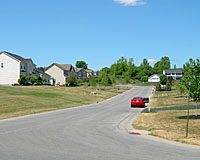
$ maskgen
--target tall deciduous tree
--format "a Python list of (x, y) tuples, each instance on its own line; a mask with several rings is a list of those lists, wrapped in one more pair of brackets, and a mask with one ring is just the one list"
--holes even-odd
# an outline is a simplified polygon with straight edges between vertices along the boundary
[(88, 64), (84, 61), (77, 61), (76, 63), (76, 67), (79, 68), (87, 69)]
[(166, 57), (162, 57), (160, 61), (156, 62), (154, 65), (154, 73), (162, 74), (163, 72), (163, 70), (170, 69), (170, 63), (171, 65), (169, 57), (165, 56)]

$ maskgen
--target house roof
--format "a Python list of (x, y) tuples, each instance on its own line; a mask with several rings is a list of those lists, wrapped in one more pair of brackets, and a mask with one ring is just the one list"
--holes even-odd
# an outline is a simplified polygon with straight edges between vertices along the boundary
[(1, 51), (3, 52), (0, 52), (1, 55), (3, 53), (19, 61), (26, 63), (30, 62), (34, 65), (37, 66), (33, 63), (32, 59), (25, 59), (22, 57), (18, 55), (13, 54), (5, 51)]
[(169, 70), (164, 70), (166, 74), (167, 73), (182, 73), (182, 70), (180, 69), (171, 69)]
[(75, 68), (75, 72), (79, 72), (84, 69), (82, 68)]
[(149, 79), (155, 76), (161, 77), (160, 76), (163, 74), (153, 74), (153, 75), (149, 77)]
[(93, 70), (89, 69), (85, 69), (85, 71), (89, 73), (94, 72)]
[(49, 67), (48, 66), (46, 70), (47, 70), (53, 66), (55, 65), (56, 66), (64, 71), (71, 71), (73, 68), (74, 67), (70, 64), (60, 64), (55, 63), (51, 64)]
[(52, 77), (50, 75), (40, 70), (36, 69), (36, 72), (47, 76)]

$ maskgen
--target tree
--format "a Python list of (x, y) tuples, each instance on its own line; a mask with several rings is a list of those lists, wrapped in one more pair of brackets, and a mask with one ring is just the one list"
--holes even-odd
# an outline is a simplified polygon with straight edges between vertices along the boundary
[(171, 65), (169, 57), (165, 57), (167, 56), (163, 57), (162, 57), (160, 61), (156, 62), (154, 65), (154, 73), (161, 74), (163, 73), (163, 70), (170, 69), (170, 63)]
[(74, 86), (76, 84), (77, 80), (77, 75), (74, 73), (70, 72), (68, 77), (66, 78), (66, 82), (67, 86)]
[(161, 75), (160, 78), (160, 82), (162, 85), (166, 85), (167, 81), (167, 76), (165, 75)]
[(108, 74), (104, 74), (102, 77), (102, 78), (100, 82), (102, 85), (108, 86), (112, 85), (112, 82)]
[(76, 63), (76, 67), (79, 68), (87, 69), (88, 67), (87, 66), (89, 65), (85, 63), (87, 62), (83, 61), (77, 61)]
[(148, 80), (148, 76), (143, 76), (141, 79), (142, 82), (147, 82)]

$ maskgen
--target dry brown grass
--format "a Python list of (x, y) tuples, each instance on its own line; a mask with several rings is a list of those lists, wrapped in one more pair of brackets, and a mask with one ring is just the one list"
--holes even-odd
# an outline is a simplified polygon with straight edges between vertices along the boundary
[[(198, 119), (190, 119), (189, 122), (189, 134), (188, 138), (185, 138), (186, 126), (186, 114), (186, 110), (172, 110), (168, 111), (159, 111), (147, 113), (142, 113), (133, 124), (133, 127), (137, 129), (146, 130), (150, 131), (152, 135), (171, 140), (175, 141), (189, 144), (200, 145), (200, 133), (199, 135), (200, 127), (200, 115), (198, 117)], [(187, 106), (187, 99), (186, 99), (182, 96), (178, 95), (177, 91), (175, 90), (174, 90), (170, 92), (159, 92), (155, 94), (151, 100), (150, 104), (151, 108), (160, 108), (176, 106)], [(195, 110), (191, 108), (190, 112), (190, 116), (195, 115)], [(195, 105), (195, 102), (190, 102), (191, 105)], [(199, 112), (198, 114), (200, 114), (200, 111), (197, 112)]]
[[(151, 108), (161, 108), (177, 106), (187, 106), (188, 104), (188, 99), (183, 95), (178, 94), (178, 92), (174, 89), (171, 91), (166, 91), (156, 92), (151, 99), (150, 104), (149, 104)], [(194, 102), (190, 102), (190, 105), (196, 105), (196, 103)]]
[[(41, 86), (22, 86), (24, 87), (18, 86), (12, 87), (4, 86), (0, 86), (0, 119), (2, 119), (20, 116), (37, 113), (55, 110), (67, 108), (84, 105), (100, 102), (105, 100), (116, 95), (121, 94), (118, 92), (123, 92), (131, 88), (121, 87), (88, 87), (84, 86), (78, 87), (63, 87)], [(91, 94), (91, 92), (95, 92), (98, 94)], [(117, 89), (120, 88), (120, 90)]]
[[(174, 110), (172, 111), (162, 111), (151, 113), (142, 113), (139, 117), (134, 123), (134, 128), (143, 130), (147, 130), (151, 132), (151, 135), (157, 136), (163, 138), (179, 142), (197, 145), (200, 145), (200, 133), (199, 135), (200, 127), (200, 119), (190, 119), (189, 124), (189, 134), (188, 138), (185, 138), (186, 123), (186, 119), (179, 119), (182, 117), (186, 116), (186, 110)], [(190, 110), (191, 114), (194, 114), (194, 110)]]

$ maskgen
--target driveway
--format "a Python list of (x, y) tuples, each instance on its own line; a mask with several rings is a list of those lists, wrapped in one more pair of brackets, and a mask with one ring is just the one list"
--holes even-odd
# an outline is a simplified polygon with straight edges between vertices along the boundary
[(187, 159), (192, 160), (199, 160), (200, 154), (200, 150), (184, 146), (179, 146), (149, 139), (147, 139), (141, 136), (133, 136), (124, 131), (119, 129), (119, 124), (127, 117), (134, 114), (138, 115), (141, 111), (141, 109), (130, 109), (130, 101), (133, 96), (148, 96), (151, 91), (151, 87), (134, 87), (134, 89), (104, 102), (87, 106), (40, 114), (0, 121), (0, 160), (161, 160), (183, 160)]

